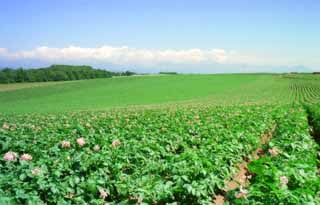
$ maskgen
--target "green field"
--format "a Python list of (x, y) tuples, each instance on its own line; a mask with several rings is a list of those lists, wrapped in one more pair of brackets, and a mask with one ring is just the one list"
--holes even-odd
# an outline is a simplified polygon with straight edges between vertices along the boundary
[(0, 153), (2, 157), (0, 161), (0, 204), (178, 204), (282, 204), (320, 204), (319, 152), (320, 116), (320, 75), (303, 74), (226, 74), (224, 75), (164, 75), (117, 77), (106, 79), (88, 80), (53, 83), (33, 83), (0, 85)]
[[(24, 87), (18, 84), (11, 84), (12, 87), (9, 91), (8, 86), (0, 86), (0, 113), (62, 112), (77, 110), (96, 110), (108, 108), (123, 107), (139, 105), (156, 106), (160, 104), (179, 104), (202, 103), (222, 105), (231, 104), (278, 102), (291, 103), (300, 100), (304, 97), (308, 100), (318, 99), (318, 95), (320, 83), (318, 81), (312, 82), (308, 80), (297, 80), (280, 75), (249, 74), (235, 75), (179, 75), (116, 77), (111, 79), (104, 79), (77, 81), (62, 83), (38, 83), (22, 84)], [(300, 96), (298, 89), (305, 89), (308, 95), (304, 96)]]

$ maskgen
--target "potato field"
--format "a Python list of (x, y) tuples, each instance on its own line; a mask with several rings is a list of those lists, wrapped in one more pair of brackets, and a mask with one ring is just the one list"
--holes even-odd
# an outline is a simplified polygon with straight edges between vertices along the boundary
[(233, 74), (231, 75), (198, 75), (150, 76), (103, 79), (24, 87), (26, 88), (0, 90), (0, 204), (57, 204), (61, 205), (74, 204), (92, 204), (96, 205), (113, 204), (300, 204), (320, 204), (319, 152), (320, 126), (320, 76), (308, 74)]

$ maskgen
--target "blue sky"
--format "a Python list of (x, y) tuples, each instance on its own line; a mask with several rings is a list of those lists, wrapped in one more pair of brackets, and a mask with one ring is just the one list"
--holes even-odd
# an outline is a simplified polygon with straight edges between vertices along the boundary
[(52, 63), (87, 64), (112, 69), (131, 69), (141, 71), (176, 70), (190, 72), (278, 71), (304, 66), (313, 69), (320, 69), (320, 1), (314, 0), (280, 0), (276, 1), (258, 0), (226, 0), (222, 1), (208, 0), (164, 0), (160, 1), (142, 0), (57, 0), (1, 0), (0, 9), (0, 67), (9, 66), (16, 66), (35, 67), (48, 65)]

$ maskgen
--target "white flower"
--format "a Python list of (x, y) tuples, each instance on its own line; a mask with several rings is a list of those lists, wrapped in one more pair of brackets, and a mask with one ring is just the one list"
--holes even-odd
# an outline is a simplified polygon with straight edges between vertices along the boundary
[(80, 147), (84, 146), (85, 142), (86, 143), (83, 137), (80, 138), (79, 139), (78, 137), (77, 142)]
[(2, 127), (2, 128), (6, 130), (7, 129), (9, 129), (9, 125), (5, 123), (4, 123)]
[(32, 175), (36, 176), (40, 174), (41, 172), (41, 168), (37, 167), (31, 170)]
[(116, 147), (120, 145), (121, 144), (120, 140), (117, 139), (112, 142), (112, 147)]
[(61, 147), (64, 148), (70, 148), (71, 145), (69, 141), (64, 140), (64, 141), (61, 142)]
[(237, 193), (236, 193), (235, 197), (238, 198), (245, 198), (248, 193), (248, 190), (242, 188), (242, 186), (240, 186), (240, 191)]
[(100, 198), (105, 199), (107, 196), (108, 198), (108, 193), (103, 189), (99, 189), (100, 197)]
[(272, 157), (273, 155), (273, 157), (278, 155), (280, 152), (276, 147), (272, 147), (274, 148), (268, 150), (268, 152), (269, 152)]
[(280, 176), (279, 179), (281, 188), (282, 187), (283, 187), (287, 185), (289, 181), (287, 177), (285, 176)]
[(95, 145), (93, 149), (94, 151), (98, 152), (100, 150), (100, 146), (99, 145)]
[(29, 154), (23, 154), (22, 156), (21, 154), (20, 160), (27, 161), (31, 161), (32, 160), (32, 156)]

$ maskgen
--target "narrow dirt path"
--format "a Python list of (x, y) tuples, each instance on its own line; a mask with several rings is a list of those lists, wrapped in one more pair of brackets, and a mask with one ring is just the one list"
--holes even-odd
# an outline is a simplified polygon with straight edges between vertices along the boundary
[[(320, 146), (320, 133), (315, 124), (315, 120), (313, 115), (309, 109), (307, 108), (305, 108), (306, 112), (307, 112), (307, 116), (308, 122), (310, 129), (310, 134), (319, 146)], [(318, 163), (318, 170), (317, 174), (320, 175), (320, 163)], [(317, 159), (318, 157), (318, 162), (320, 162), (320, 154), (318, 154)], [(320, 153), (319, 147), (318, 149), (318, 153)]]
[(238, 169), (238, 171), (230, 180), (226, 180), (225, 183), (225, 187), (222, 191), (221, 189), (221, 194), (217, 195), (213, 198), (213, 204), (218, 205), (223, 205), (225, 201), (225, 194), (230, 191), (234, 190), (240, 187), (246, 187), (250, 185), (249, 179), (252, 177), (248, 171), (248, 165), (251, 161), (256, 160), (260, 158), (264, 155), (264, 150), (260, 147), (263, 145), (269, 142), (270, 141), (275, 130), (276, 126), (273, 127), (273, 128), (262, 136), (259, 143), (260, 144), (259, 148), (254, 151), (250, 154), (250, 158), (245, 158), (243, 162), (236, 165)]

